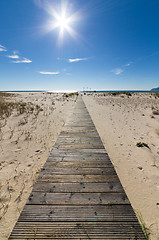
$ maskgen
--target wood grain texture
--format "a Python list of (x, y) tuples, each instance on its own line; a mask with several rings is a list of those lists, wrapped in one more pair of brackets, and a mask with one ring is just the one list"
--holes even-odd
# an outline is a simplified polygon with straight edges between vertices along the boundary
[(83, 102), (80, 95), (72, 113), (69, 117), (60, 134), (45, 164), (21, 214), (11, 234), (9, 239), (17, 240), (54, 239), (72, 239), (81, 240), (92, 239), (97, 240), (101, 239), (105, 240), (116, 239), (145, 239), (145, 237), (139, 223), (112, 164), (89, 114)]
[[(24, 239), (24, 233), (25, 235), (25, 239), (62, 239), (74, 239), (78, 240), (83, 239), (92, 239), (96, 240), (101, 239), (121, 239), (119, 240), (126, 239), (145, 239), (138, 224), (133, 222), (99, 222), (67, 222), (63, 223), (59, 222), (45, 222), (47, 223), (42, 222), (36, 223), (38, 222), (21, 222), (17, 224), (12, 233), (12, 237), (9, 239)], [(134, 233), (135, 231), (138, 237), (134, 238)]]
[(55, 183), (41, 182), (37, 182), (34, 187), (33, 190), (33, 192), (37, 192), (52, 193), (52, 192), (59, 193), (81, 193), (85, 192), (88, 193), (96, 192), (99, 193), (110, 193), (115, 192), (123, 193), (124, 191), (119, 181), (117, 179), (116, 181), (100, 183), (99, 182), (97, 183)]

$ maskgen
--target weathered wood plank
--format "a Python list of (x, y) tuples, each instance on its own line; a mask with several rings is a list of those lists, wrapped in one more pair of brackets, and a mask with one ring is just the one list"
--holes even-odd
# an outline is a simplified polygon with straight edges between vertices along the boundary
[[(84, 132), (79, 131), (81, 132), (73, 131), (62, 131), (60, 135), (59, 134), (59, 138), (64, 137), (68, 137), (66, 138), (73, 137), (75, 136), (76, 137), (85, 137), (86, 133), (83, 131)], [(98, 132), (90, 131), (88, 132), (87, 133), (87, 137), (91, 138), (92, 137), (99, 137), (97, 133)]]
[(55, 153), (55, 151), (52, 151), (49, 157), (48, 158), (47, 162), (54, 161), (52, 160), (59, 161), (57, 160), (62, 161), (90, 161), (90, 160), (92, 161), (111, 162), (107, 154), (103, 153), (98, 153), (100, 154), (94, 153), (95, 154), (88, 153), (84, 153), (80, 154), (82, 153), (75, 151), (77, 152), (59, 152), (59, 154)]
[(31, 222), (37, 220), (35, 221), (44, 222), (50, 222), (63, 221), (61, 222), (70, 221), (90, 221), (94, 222), (95, 221), (99, 222), (106, 221), (104, 222), (120, 221), (118, 222), (126, 221), (128, 222), (137, 221), (136, 215), (134, 213), (131, 206), (129, 204), (127, 205), (123, 204), (125, 205), (101, 205), (89, 206), (91, 205), (83, 206), (75, 206), (77, 205), (69, 206), (70, 205), (65, 206), (61, 205), (62, 206), (40, 205), (25, 205), (25, 206), (20, 216), (19, 221), (21, 222), (25, 221), (26, 222), (30, 221)]
[(96, 192), (101, 193), (110, 192), (116, 192), (123, 193), (124, 191), (119, 181), (117, 179), (116, 181), (100, 183), (55, 183), (41, 182), (37, 182), (34, 187), (33, 190), (33, 192), (37, 192), (35, 191), (47, 193), (50, 192), (61, 192), (65, 193), (71, 192), (76, 193), (85, 192), (89, 193), (90, 192)]
[(101, 150), (103, 149), (104, 151), (104, 146), (103, 148), (102, 144), (98, 143), (99, 144), (93, 143), (87, 143), (75, 144), (71, 144), (68, 143), (64, 144), (57, 144), (56, 143), (55, 148), (57, 147), (60, 150), (68, 151), (69, 149), (69, 151), (73, 149), (73, 150), (77, 151), (76, 150), (80, 151), (78, 150), (82, 151), (80, 150), (86, 150), (90, 152), (90, 150), (94, 150), (94, 151), (98, 152), (98, 149)]
[(74, 148), (75, 149), (89, 149), (87, 148), (92, 149), (92, 148), (95, 149), (104, 149), (103, 145), (101, 144), (103, 143), (92, 141), (93, 142), (89, 141), (85, 142), (87, 141), (79, 142), (77, 143), (76, 141), (61, 142), (60, 141), (55, 144), (55, 148), (57, 147), (59, 149), (68, 149), (66, 148), (70, 149)]
[(61, 157), (61, 160), (57, 159), (59, 160), (54, 159), (51, 161), (46, 162), (46, 165), (45, 163), (44, 168), (52, 168), (56, 166), (56, 167), (60, 167), (62, 168), (64, 167), (69, 168), (67, 167), (72, 168), (101, 168), (105, 167), (103, 168), (110, 167), (108, 168), (112, 167), (113, 169), (113, 166), (111, 162), (109, 161), (101, 160), (101, 161), (99, 160), (95, 161), (97, 160), (92, 161), (81, 159), (78, 161), (74, 159), (74, 161), (69, 160), (71, 159), (65, 159), (67, 158), (63, 159)]
[(60, 136), (56, 142), (56, 144), (82, 144), (80, 143), (87, 144), (87, 143), (92, 144), (90, 143), (97, 144), (98, 146), (99, 142), (103, 147), (103, 144), (101, 140), (100, 141), (98, 136), (93, 137), (83, 136), (84, 137), (73, 136), (63, 137), (61, 134)]
[(57, 144), (61, 143), (60, 144), (70, 143), (72, 144), (77, 143), (75, 144), (80, 143), (78, 144), (83, 143), (90, 143), (94, 142), (92, 143), (98, 143), (96, 144), (101, 143), (103, 145), (102, 141), (100, 140), (99, 142), (99, 138), (98, 136), (94, 137), (87, 137), (89, 136), (85, 137), (87, 136), (80, 137), (74, 136), (75, 137), (70, 136), (68, 137), (64, 137), (61, 135), (56, 142)]
[[(89, 123), (81, 122), (77, 123), (79, 122), (75, 122), (71, 124), (71, 127), (85, 127), (86, 123), (87, 125), (88, 130), (90, 126), (92, 129), (92, 123), (91, 122)], [(65, 125), (64, 129), (67, 129), (67, 127), (70, 127), (70, 124), (69, 123)]]
[(27, 204), (31, 204), (42, 205), (40, 204), (49, 205), (59, 205), (59, 201), (61, 205), (95, 205), (114, 204), (129, 204), (129, 201), (125, 193), (108, 193), (110, 192), (104, 193), (76, 193), (72, 192), (68, 193), (50, 193), (32, 192), (27, 202)]
[(75, 126), (77, 127), (69, 126), (65, 127), (64, 125), (63, 131), (65, 131), (70, 132), (68, 131), (75, 132), (85, 132), (86, 135), (88, 131), (89, 132), (96, 132), (94, 133), (98, 132), (95, 130), (94, 126), (88, 126), (90, 127), (86, 126), (77, 126), (79, 127)]
[(41, 172), (40, 176), (42, 176), (46, 174), (54, 175), (55, 174), (75, 175), (80, 175), (84, 174), (89, 175), (112, 175), (116, 174), (116, 173), (113, 167), (109, 167), (93, 168), (87, 168), (81, 167), (83, 168), (77, 167), (78, 168), (70, 167), (66, 167), (66, 165), (63, 166), (65, 167), (59, 167), (55, 166), (51, 167), (46, 167), (46, 165), (45, 165)]
[(93, 148), (81, 148), (83, 149), (77, 148), (59, 148), (55, 146), (51, 152), (51, 155), (59, 156), (62, 155), (62, 156), (71, 155), (81, 154), (81, 155), (85, 154), (83, 155), (87, 154), (91, 154), (93, 155), (95, 153), (103, 153), (105, 154), (106, 152), (104, 148), (97, 148), (99, 149)]
[(57, 175), (46, 174), (44, 175), (40, 175), (37, 181), (37, 182), (41, 181), (50, 182), (54, 183), (53, 182), (70, 182), (68, 183), (75, 182), (90, 182), (94, 183), (103, 182), (111, 182), (118, 179), (117, 175), (63, 175), (65, 174)]
[(133, 239), (135, 233), (138, 233), (138, 236), (134, 239), (144, 239), (143, 234), (139, 225), (133, 222), (109, 222), (111, 223), (103, 222), (99, 222), (78, 222), (77, 223), (71, 222), (63, 222), (65, 223), (60, 222), (54, 223), (56, 222), (49, 222), (45, 223), (45, 222), (40, 223), (34, 222), (31, 223), (27, 222), (21, 222), (17, 224), (12, 234), (12, 239), (23, 239), (45, 239), (43, 238), (52, 239), (97, 239), (125, 239)]

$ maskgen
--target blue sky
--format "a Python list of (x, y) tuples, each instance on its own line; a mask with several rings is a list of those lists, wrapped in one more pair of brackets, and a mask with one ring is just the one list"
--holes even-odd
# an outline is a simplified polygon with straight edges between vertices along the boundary
[(40, 90), (61, 91), (90, 89), (95, 90), (135, 89), (146, 90), (159, 86), (159, 0), (66, 0), (62, 1), (58, 0), (0, 0), (0, 90)]

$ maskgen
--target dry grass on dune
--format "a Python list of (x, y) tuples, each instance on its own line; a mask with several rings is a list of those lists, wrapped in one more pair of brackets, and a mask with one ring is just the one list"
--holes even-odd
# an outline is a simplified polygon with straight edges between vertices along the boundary
[(13, 96), (15, 95), (7, 93), (1, 92), (0, 93), (0, 117), (1, 119), (6, 117), (10, 116), (12, 112), (15, 107), (15, 103), (13, 102), (6, 101), (8, 100)]
[(44, 111), (43, 110), (39, 105), (33, 105), (30, 101), (29, 103), (23, 102), (19, 102), (15, 101), (16, 94), (7, 93), (3, 92), (0, 92), (0, 119), (5, 119), (7, 117), (11, 116), (11, 115), (15, 109), (16, 113), (17, 111), (17, 115), (19, 115), (25, 113), (30, 113), (30, 114), (34, 112), (35, 111), (37, 115), (40, 111)]
[(7, 240), (9, 235), (13, 228), (38, 176), (58, 136), (67, 117), (72, 109), (77, 98), (77, 93), (65, 95), (67, 94), (51, 93), (4, 93), (0, 92), (0, 138), (1, 142), (0, 147), (0, 223), (0, 240)]

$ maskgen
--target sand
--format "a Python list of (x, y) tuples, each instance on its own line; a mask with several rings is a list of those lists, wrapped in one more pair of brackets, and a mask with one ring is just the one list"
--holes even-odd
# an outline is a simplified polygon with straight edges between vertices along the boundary
[[(151, 240), (159, 239), (159, 114), (159, 99), (149, 94), (135, 94), (128, 96), (124, 94), (115, 96), (108, 94), (92, 94), (87, 96), (83, 96), (84, 101), (92, 118), (108, 153), (131, 203), (138, 216), (141, 215), (151, 233)], [(0, 240), (7, 240), (30, 194), (38, 176), (67, 118), (71, 112), (75, 103), (76, 97), (63, 97), (63, 94), (35, 93), (21, 93), (10, 99), (10, 101), (25, 102), (30, 106), (27, 110), (19, 112), (13, 111), (12, 115), (0, 121), (0, 138), (1, 142), (0, 147), (0, 226)], [(139, 142), (145, 142), (150, 148), (145, 147), (139, 148), (135, 145)]]
[[(133, 94), (129, 96), (125, 94), (116, 95), (114, 96), (110, 94), (93, 94), (82, 96), (85, 103), (100, 136), (115, 168), (122, 184), (131, 203), (138, 216), (142, 217), (146, 226), (149, 230), (151, 239), (155, 240), (159, 239), (159, 98), (149, 94)], [(150, 148), (144, 147), (139, 148), (135, 145), (139, 142), (145, 142)]]
[[(16, 97), (12, 97), (8, 100), (11, 101), (21, 103), (25, 102), (30, 107), (26, 110), (21, 110), (21, 115), (15, 109), (10, 117), (6, 117), (4, 120), (0, 120), (1, 127), (0, 128), (0, 203), (0, 240), (6, 240), (10, 234), (32, 190), (34, 184), (59, 134), (68, 116), (72, 110), (75, 103), (76, 98), (72, 97), (63, 97), (63, 94), (49, 93), (18, 93)], [(36, 107), (37, 104), (40, 107)]]

